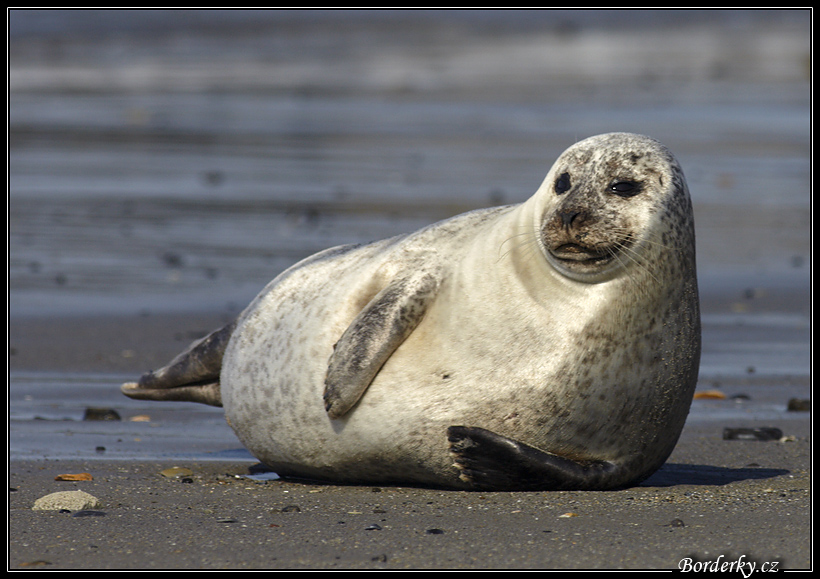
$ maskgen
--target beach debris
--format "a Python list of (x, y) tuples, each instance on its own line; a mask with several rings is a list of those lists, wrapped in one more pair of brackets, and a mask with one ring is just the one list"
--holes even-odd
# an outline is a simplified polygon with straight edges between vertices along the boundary
[(55, 477), (54, 481), (89, 481), (94, 479), (91, 474), (86, 472), (86, 473), (60, 474)]
[(371, 524), (371, 525), (366, 526), (364, 530), (368, 531), (371, 530), (382, 530), (382, 528), (380, 525), (376, 524)]
[(725, 394), (718, 390), (707, 390), (694, 393), (694, 399), (726, 399), (727, 397)]
[(33, 510), (59, 510), (64, 509), (68, 511), (79, 511), (96, 508), (100, 506), (100, 501), (92, 495), (83, 491), (76, 490), (74, 491), (63, 491), (49, 494), (38, 499), (34, 502)]
[(227, 517), (228, 518), (223, 518), (217, 519), (216, 523), (222, 523), (227, 524), (239, 522), (235, 518)]
[(568, 512), (558, 516), (558, 518), (567, 518), (576, 517), (579, 515), (577, 514), (572, 512)]
[(33, 560), (35, 561), (22, 562), (17, 566), (24, 567), (37, 567), (41, 566), (52, 565), (53, 563), (49, 561), (45, 560)]
[(170, 468), (165, 469), (160, 472), (161, 475), (167, 478), (178, 478), (193, 475), (193, 471), (187, 468), (174, 466)]
[(131, 422), (150, 422), (151, 420), (150, 416), (148, 415), (142, 414), (144, 415), (137, 415), (133, 416), (128, 420)]
[(723, 428), (723, 440), (752, 440), (763, 441), (778, 440), (782, 438), (783, 434), (780, 429), (772, 427), (761, 427), (757, 428)]
[(787, 406), (787, 410), (797, 412), (807, 412), (811, 410), (811, 403), (810, 399), (791, 398), (788, 402)]
[(669, 525), (671, 527), (676, 527), (674, 528), (681, 527), (685, 527), (684, 523), (681, 519), (677, 518), (671, 521)]
[(437, 535), (444, 534), (444, 530), (443, 530), (439, 528), (433, 528), (425, 530), (425, 533), (428, 534)]
[(117, 411), (111, 408), (95, 407), (87, 407), (85, 410), (83, 420), (86, 421), (119, 421), (121, 418)]
[(282, 512), (301, 512), (301, 508), (297, 505), (288, 505), (284, 507), (283, 507), (281, 511)]

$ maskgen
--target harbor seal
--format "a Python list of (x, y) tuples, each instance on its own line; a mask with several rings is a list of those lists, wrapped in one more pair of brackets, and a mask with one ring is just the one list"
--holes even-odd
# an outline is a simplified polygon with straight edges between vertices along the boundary
[(234, 322), (199, 341), (165, 367), (121, 388), (129, 397), (160, 400), (191, 400), (223, 406), (229, 424), (250, 452), (281, 475), (345, 483), (431, 485), (444, 488), (497, 490), (610, 489), (636, 484), (659, 468), (673, 450), (687, 417), (698, 373), (701, 339), (692, 207), (683, 171), (669, 150), (652, 138), (626, 133), (609, 133), (577, 142), (559, 157), (534, 195), (524, 203), (469, 212), (404, 235), (368, 244), (330, 248), (293, 266), (271, 281)]

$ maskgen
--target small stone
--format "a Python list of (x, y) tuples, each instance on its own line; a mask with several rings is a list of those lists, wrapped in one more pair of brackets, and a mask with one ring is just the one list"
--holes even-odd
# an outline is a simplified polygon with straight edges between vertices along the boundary
[(694, 399), (726, 399), (726, 395), (718, 390), (707, 390), (694, 393)]
[(365, 527), (365, 530), (382, 530), (382, 528), (380, 525), (376, 524), (372, 524)]
[(772, 427), (762, 427), (758, 428), (724, 428), (723, 433), (723, 440), (756, 440), (760, 441), (779, 440), (784, 435), (780, 429)]
[(172, 467), (167, 469), (162, 470), (160, 474), (167, 478), (178, 478), (192, 475), (194, 473), (191, 470), (183, 467)]
[(578, 515), (576, 513), (568, 512), (558, 516), (560, 517), (557, 518), (566, 518), (577, 517)]
[(19, 564), (20, 567), (35, 567), (48, 565), (52, 565), (53, 563), (49, 561), (43, 560), (33, 560), (35, 561), (24, 562)]
[(283, 508), (282, 507), (282, 512), (301, 512), (300, 506), (296, 505), (288, 505)]
[(794, 412), (807, 412), (811, 410), (811, 403), (810, 399), (805, 399), (793, 398), (788, 401), (787, 410)]
[(437, 528), (430, 528), (432, 529), (428, 529), (424, 532), (427, 534), (437, 535), (444, 534), (444, 530)]
[(685, 527), (685, 526), (684, 522), (680, 519), (676, 518), (671, 521), (669, 526), (674, 527)]
[(75, 474), (61, 474), (56, 476), (54, 480), (57, 481), (89, 481), (94, 479), (90, 473), (77, 473)]
[(90, 407), (85, 409), (83, 421), (119, 421), (121, 418), (117, 411), (111, 408), (102, 408)]
[(96, 508), (100, 506), (99, 500), (95, 497), (83, 491), (63, 491), (47, 495), (36, 500), (32, 510), (56, 510), (65, 509), (71, 511), (79, 511)]

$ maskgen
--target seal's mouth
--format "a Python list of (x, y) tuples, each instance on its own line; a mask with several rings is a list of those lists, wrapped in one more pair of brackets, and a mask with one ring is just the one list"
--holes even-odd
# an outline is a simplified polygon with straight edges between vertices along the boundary
[(602, 266), (607, 264), (614, 260), (621, 248), (617, 245), (609, 246), (602, 249), (595, 249), (587, 247), (574, 243), (565, 243), (549, 250), (550, 253), (555, 259), (569, 267), (574, 268), (593, 268)]

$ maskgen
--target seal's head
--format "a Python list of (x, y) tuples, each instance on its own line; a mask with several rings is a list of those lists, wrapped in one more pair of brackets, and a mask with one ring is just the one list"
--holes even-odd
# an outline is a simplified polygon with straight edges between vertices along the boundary
[(689, 196), (681, 169), (671, 153), (654, 139), (629, 133), (610, 133), (586, 139), (567, 149), (553, 165), (538, 193), (538, 209), (535, 216), (538, 241), (547, 260), (557, 272), (570, 279), (590, 283), (606, 281), (618, 275), (626, 268), (637, 267), (647, 270), (662, 250), (665, 236), (685, 234), (693, 237)]

